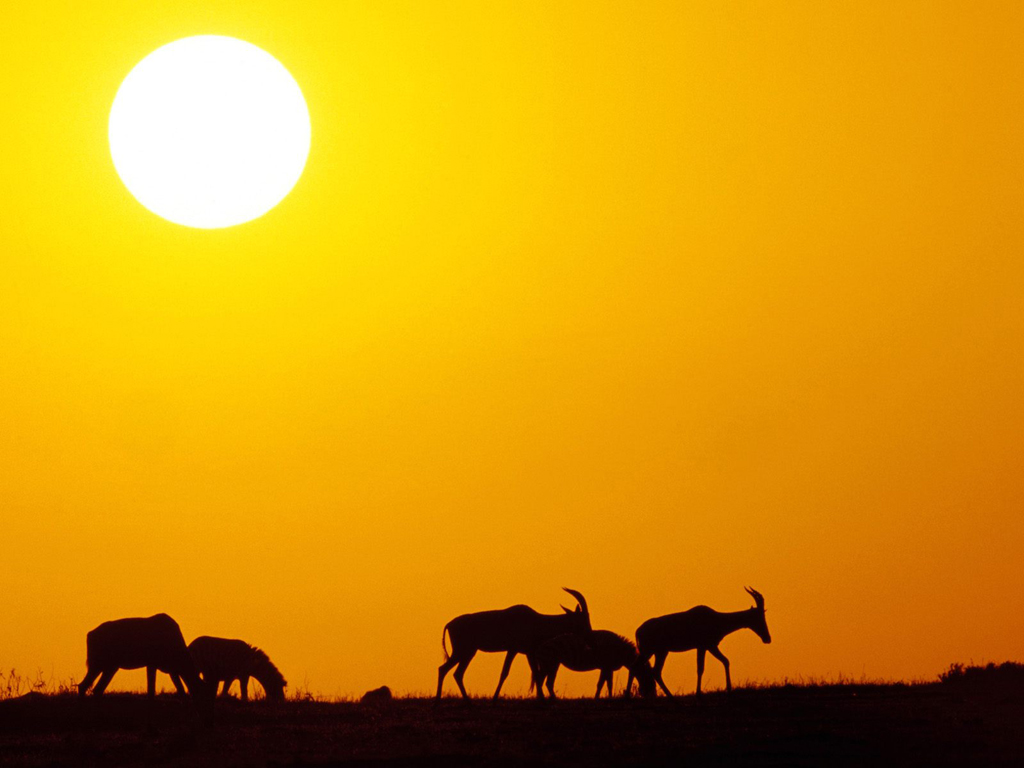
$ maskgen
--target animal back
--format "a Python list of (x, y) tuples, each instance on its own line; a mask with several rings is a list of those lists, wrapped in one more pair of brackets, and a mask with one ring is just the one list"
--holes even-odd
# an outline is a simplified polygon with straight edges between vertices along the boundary
[(133, 669), (152, 666), (169, 673), (187, 673), (191, 667), (191, 661), (179, 625), (167, 614), (158, 614), (150, 617), (128, 618), (105, 622), (87, 634), (87, 666), (97, 669)]
[(637, 644), (641, 654), (657, 652), (661, 650), (676, 652), (715, 645), (721, 637), (717, 630), (720, 613), (705, 605), (699, 605), (685, 611), (667, 615), (648, 620), (637, 629)]
[(533, 609), (525, 605), (516, 605), (505, 609), (484, 611), (459, 616), (448, 624), (448, 631), (454, 655), (458, 655), (462, 649), (467, 648), (488, 652), (508, 651), (522, 646), (541, 616)]
[(192, 641), (188, 648), (199, 671), (205, 679), (227, 680), (252, 675), (255, 666), (254, 649), (247, 643), (241, 640), (202, 636)]

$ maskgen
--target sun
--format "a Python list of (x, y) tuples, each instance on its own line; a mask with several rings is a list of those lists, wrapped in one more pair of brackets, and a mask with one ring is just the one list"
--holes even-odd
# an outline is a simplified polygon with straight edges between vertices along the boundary
[(261, 216), (278, 204), (291, 191), (303, 172), (309, 152), (311, 133), (309, 113), (300, 87), (283, 65), (262, 49), (242, 40), (224, 36), (205, 35), (180, 39), (163, 46), (142, 59), (124, 79), (114, 99), (109, 117), (109, 141), (114, 167), (127, 189), (146, 209), (172, 222), (192, 227), (213, 229), (240, 224)]

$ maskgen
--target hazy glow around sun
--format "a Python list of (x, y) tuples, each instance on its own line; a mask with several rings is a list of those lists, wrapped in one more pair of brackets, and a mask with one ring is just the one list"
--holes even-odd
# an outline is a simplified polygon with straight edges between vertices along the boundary
[(172, 222), (199, 228), (227, 227), (257, 218), (273, 208), (286, 196), (300, 178), (309, 152), (311, 131), (308, 110), (300, 88), (287, 70), (272, 56), (256, 46), (231, 37), (207, 35), (179, 39), (150, 53), (131, 70), (116, 94), (109, 118), (109, 141), (115, 169), (130, 192), (147, 209)]

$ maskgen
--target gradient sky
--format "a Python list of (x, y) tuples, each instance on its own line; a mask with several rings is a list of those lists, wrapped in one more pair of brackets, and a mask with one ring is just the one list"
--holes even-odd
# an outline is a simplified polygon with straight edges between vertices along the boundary
[[(460, 613), (521, 603), (555, 613), (568, 585), (590, 598), (594, 625), (630, 635), (644, 619), (705, 603), (726, 611), (748, 607), (745, 583), (765, 593), (772, 646), (743, 631), (723, 643), (737, 681), (811, 677), (931, 678), (952, 662), (1022, 660), (1024, 264), (1024, 4), (1002, 3), (209, 2), (11, 2), (0, 12), (0, 523), (0, 668), (82, 678), (87, 631), (106, 619), (168, 611), (186, 634), (239, 637), (264, 647), (294, 685), (346, 696), (386, 683), (400, 693), (432, 690), (444, 623)], [(119, 181), (109, 155), (106, 120), (119, 83), (137, 62), (160, 45), (193, 34), (233, 35), (265, 48), (288, 68), (304, 91), (314, 128), (307, 170), (290, 196), (261, 220), (207, 232), (171, 224), (141, 208)], [(474, 693), (492, 692), (501, 657), (477, 658), (465, 679)], [(693, 653), (671, 657), (665, 672), (670, 686), (693, 690)], [(561, 674), (561, 690), (590, 694), (597, 675)], [(144, 686), (142, 672), (119, 674), (112, 690)], [(518, 661), (507, 691), (526, 691), (526, 662)], [(720, 664), (708, 661), (710, 687), (723, 684)]]

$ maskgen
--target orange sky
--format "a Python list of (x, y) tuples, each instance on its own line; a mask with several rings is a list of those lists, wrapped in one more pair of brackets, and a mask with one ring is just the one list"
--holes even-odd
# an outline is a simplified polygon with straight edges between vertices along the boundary
[[(932, 677), (952, 661), (1022, 659), (1023, 341), (1024, 7), (1017, 3), (502, 3), (171, 2), (43, 3), (14, 0), (0, 25), (0, 203), (0, 617), (0, 668), (81, 678), (87, 630), (106, 619), (168, 611), (186, 634), (240, 637), (265, 647), (292, 683), (330, 694), (355, 694), (384, 683), (401, 692), (428, 692), (435, 684), (442, 625), (459, 613), (520, 603), (557, 612), (563, 584), (584, 591), (596, 625), (629, 634), (646, 618), (704, 603), (727, 611), (747, 607), (746, 583), (766, 594), (771, 647), (747, 631), (724, 641), (736, 681), (806, 676)], [(206, 232), (170, 224), (143, 209), (120, 183), (107, 150), (107, 114), (121, 79), (148, 52), (178, 37), (208, 33), (238, 36), (272, 52), (299, 81), (310, 109), (314, 142), (304, 176), (290, 195), (261, 220)], [(500, 657), (475, 660), (465, 680), (474, 693), (493, 691)], [(669, 660), (669, 685), (693, 690), (694, 657)], [(597, 675), (562, 674), (561, 690), (590, 694)], [(507, 691), (526, 691), (526, 663), (518, 662)], [(144, 675), (121, 673), (111, 689), (140, 687)], [(721, 666), (709, 661), (708, 684), (722, 684)]]

